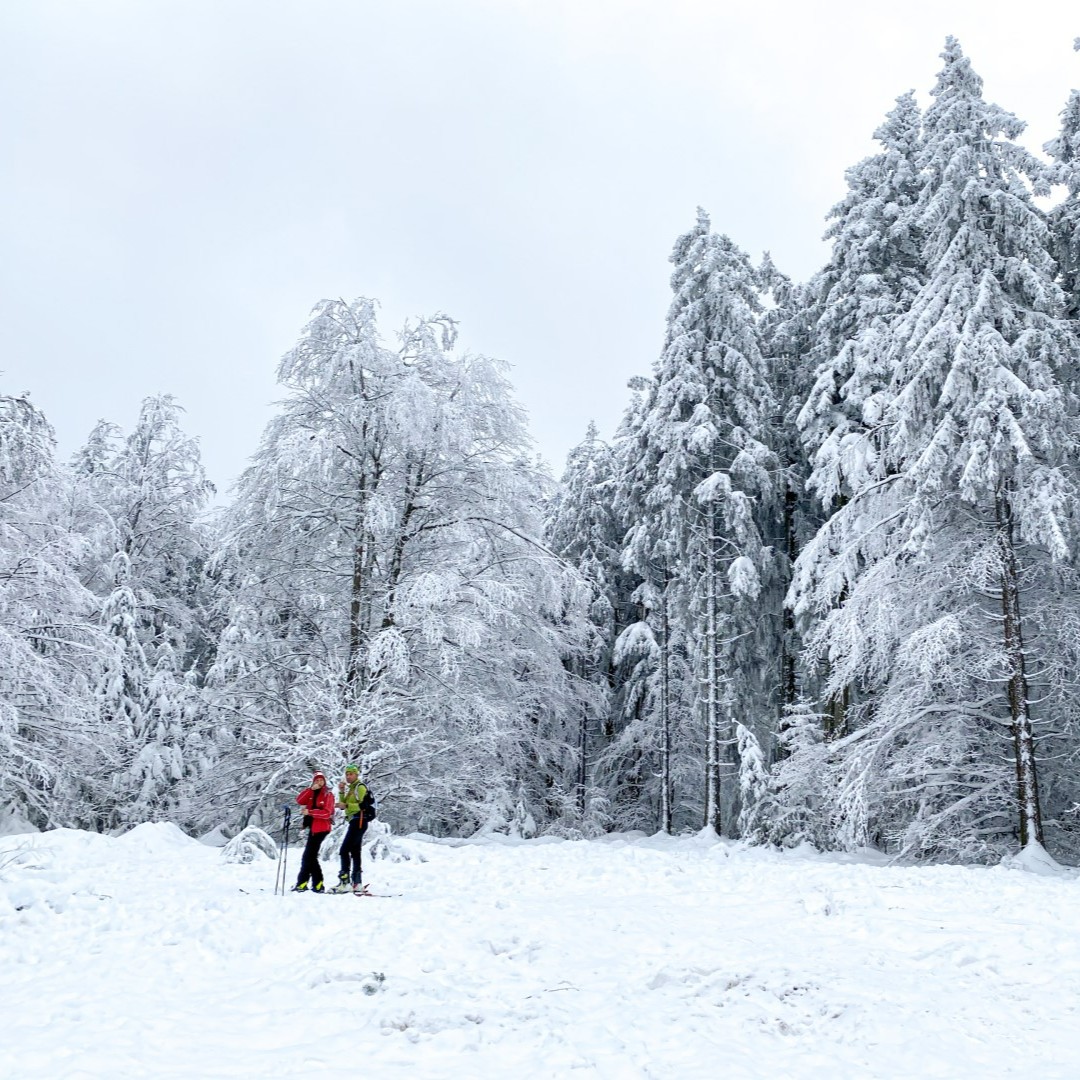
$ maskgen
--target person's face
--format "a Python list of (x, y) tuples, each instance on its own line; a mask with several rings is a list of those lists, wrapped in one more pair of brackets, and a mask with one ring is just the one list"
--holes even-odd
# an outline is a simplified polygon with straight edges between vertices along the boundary
[(322, 777), (313, 780), (312, 787), (315, 789), (319, 789), (326, 783)]
[(345, 774), (346, 779), (349, 784), (355, 783), (358, 777), (358, 773), (354, 770), (348, 770)]

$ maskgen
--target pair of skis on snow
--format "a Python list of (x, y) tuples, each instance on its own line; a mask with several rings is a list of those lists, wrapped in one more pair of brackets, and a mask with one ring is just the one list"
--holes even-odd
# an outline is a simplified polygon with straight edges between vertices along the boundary
[(325, 891), (328, 893), (335, 894), (351, 894), (357, 896), (373, 896), (377, 895), (370, 892), (368, 885), (364, 884), (359, 888), (353, 885), (344, 886), (339, 885)]
[(368, 885), (364, 883), (359, 890), (351, 885), (347, 887), (336, 886), (330, 889), (324, 891), (321, 895), (331, 894), (344, 895), (353, 895), (359, 897), (384, 898), (389, 898), (402, 895), (401, 893), (391, 894), (371, 892)]

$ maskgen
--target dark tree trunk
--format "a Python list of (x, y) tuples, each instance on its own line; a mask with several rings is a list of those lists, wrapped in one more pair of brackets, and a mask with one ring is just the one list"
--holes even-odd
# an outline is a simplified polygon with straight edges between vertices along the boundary
[(711, 828), (719, 835), (721, 831), (720, 776), (720, 721), (719, 664), (718, 659), (719, 641), (718, 580), (720, 556), (718, 549), (716, 502), (709, 502), (708, 507), (705, 557), (706, 595), (705, 670), (706, 762), (704, 827)]
[(672, 804), (671, 753), (671, 737), (669, 669), (669, 627), (667, 590), (668, 586), (668, 575), (665, 568), (663, 579), (661, 606), (660, 676), (661, 690), (661, 740), (660, 753), (661, 797), (660, 814), (662, 832), (671, 833), (673, 819)]
[[(797, 695), (796, 658), (797, 654), (794, 610), (782, 601), (782, 653), (781, 657), (779, 719), (781, 724), (789, 711), (795, 704)], [(797, 504), (797, 493), (788, 482), (785, 486), (783, 521), (784, 546), (789, 568), (793, 567), (798, 556), (798, 543), (795, 531), (795, 512)]]
[(1001, 593), (1007, 678), (1006, 684), (1017, 778), (1017, 798), (1020, 820), (1020, 843), (1022, 848), (1033, 842), (1042, 845), (1044, 841), (1038, 787), (1035, 743), (1030, 713), (1019, 598), (1019, 575), (1014, 542), (1012, 514), (1007, 492), (1000, 495), (996, 503), (997, 530), (1001, 567)]

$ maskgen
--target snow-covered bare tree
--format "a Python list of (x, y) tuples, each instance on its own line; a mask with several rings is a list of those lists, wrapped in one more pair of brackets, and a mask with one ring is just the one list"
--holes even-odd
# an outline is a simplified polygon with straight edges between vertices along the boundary
[(92, 688), (95, 665), (108, 646), (93, 619), (94, 597), (83, 587), (77, 572), (84, 541), (65, 526), (63, 507), (67, 482), (54, 460), (54, 433), (43, 415), (25, 396), (0, 396), (0, 809), (10, 808), (39, 827), (89, 821), (80, 781), (93, 757), (98, 738)]
[(322, 301), (298, 343), (281, 361), (278, 375), (288, 394), (239, 486), (229, 517), (229, 558), (239, 570), (231, 617), (210, 675), (216, 703), (232, 748), (219, 788), (247, 812), (302, 770), (358, 761), (372, 786), (392, 799), (398, 821), (443, 832), (575, 819), (576, 745), (581, 703), (564, 659), (589, 640), (588, 589), (540, 543), (542, 500), (549, 481), (531, 462), (524, 423), (499, 362), (455, 352), (456, 326), (443, 315), (407, 327), (395, 349), (380, 342), (373, 301)]

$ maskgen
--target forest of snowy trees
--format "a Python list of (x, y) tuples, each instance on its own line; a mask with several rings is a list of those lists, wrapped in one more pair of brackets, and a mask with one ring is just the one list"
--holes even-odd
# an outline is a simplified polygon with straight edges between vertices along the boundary
[(556, 485), (536, 457), (501, 363), (457, 349), (455, 322), (441, 314), (408, 326), (387, 345), (372, 300), (322, 301), (277, 370), (283, 398), (226, 506), (208, 511), (214, 493), (173, 398), (148, 398), (128, 432), (103, 420), (70, 462), (57, 461), (52, 428), (27, 397), (0, 397), (0, 810), (35, 824), (111, 830), (168, 819), (193, 832), (266, 821), (316, 766), (332, 772), (356, 759), (396, 828), (445, 833), (709, 829), (753, 842), (852, 850), (869, 845), (908, 858), (987, 861), (1036, 843), (1073, 862), (1080, 854), (1080, 93), (1073, 92), (1043, 159), (1018, 146), (1022, 122), (984, 99), (980, 79), (952, 38), (926, 111), (905, 93), (874, 134), (881, 151), (848, 170), (846, 196), (830, 213), (828, 264), (800, 285), (765, 258), (757, 264), (701, 212), (672, 249), (672, 302), (652, 373), (633, 380), (621, 425), (607, 442), (591, 426)]

